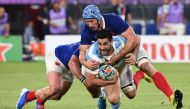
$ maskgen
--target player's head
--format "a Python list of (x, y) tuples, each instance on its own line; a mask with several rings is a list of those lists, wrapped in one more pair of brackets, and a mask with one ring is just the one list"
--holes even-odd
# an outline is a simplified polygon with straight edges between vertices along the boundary
[(88, 5), (84, 8), (83, 13), (83, 15), (82, 15), (85, 22), (91, 30), (95, 31), (98, 30), (99, 26), (100, 28), (101, 16), (102, 16), (97, 6), (93, 5)]
[(4, 16), (5, 10), (3, 7), (0, 7), (0, 18)]
[(98, 44), (98, 45), (101, 55), (105, 56), (109, 55), (113, 52), (113, 48), (112, 43), (113, 41), (111, 32), (106, 30), (100, 30), (102, 31), (98, 31), (96, 36)]

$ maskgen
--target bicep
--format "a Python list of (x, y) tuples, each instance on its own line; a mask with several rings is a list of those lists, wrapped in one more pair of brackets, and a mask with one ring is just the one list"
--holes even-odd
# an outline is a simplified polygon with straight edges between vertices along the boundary
[(129, 39), (129, 40), (134, 38), (135, 36), (136, 38), (136, 35), (134, 31), (130, 25), (127, 30), (122, 33), (121, 35), (127, 39)]
[(83, 54), (84, 52), (85, 54), (90, 45), (80, 45), (80, 55), (82, 53)]

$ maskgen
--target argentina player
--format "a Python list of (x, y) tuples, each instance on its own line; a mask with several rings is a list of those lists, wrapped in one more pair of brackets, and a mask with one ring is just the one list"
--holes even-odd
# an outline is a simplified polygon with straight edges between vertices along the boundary
[[(109, 61), (110, 57), (115, 54), (118, 54), (123, 47), (124, 47), (126, 40), (126, 39), (120, 36), (114, 36), (112, 39), (112, 34), (108, 31), (104, 31), (106, 30), (102, 31), (98, 31), (96, 36), (97, 40), (97, 41), (92, 44), (87, 51), (86, 56), (86, 60), (93, 60), (101, 64), (106, 63), (104, 62)], [(136, 93), (136, 88), (134, 84), (132, 73), (132, 69), (130, 65), (127, 65), (124, 61), (124, 59), (123, 59), (119, 61), (119, 62), (116, 66), (117, 71), (118, 69), (119, 75), (120, 78), (119, 78), (115, 85), (115, 87), (105, 86), (105, 90), (108, 100), (112, 105), (112, 109), (118, 109), (120, 104), (120, 89), (122, 89), (122, 90), (127, 97), (131, 99), (135, 97)], [(83, 75), (85, 75), (87, 79), (86, 80), (87, 84), (90, 84), (91, 87), (100, 86), (102, 85), (103, 86), (101, 83), (96, 81), (97, 78), (96, 78), (98, 71), (98, 69), (91, 70), (84, 66), (82, 66), (82, 71)]]

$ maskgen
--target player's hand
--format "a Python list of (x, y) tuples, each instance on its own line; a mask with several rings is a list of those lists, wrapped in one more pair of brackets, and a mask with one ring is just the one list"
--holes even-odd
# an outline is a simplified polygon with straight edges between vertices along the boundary
[(84, 65), (88, 68), (88, 69), (93, 70), (98, 68), (100, 63), (99, 63), (95, 60), (91, 59), (87, 61), (86, 61)]
[(115, 74), (113, 80), (114, 83), (116, 83), (119, 77), (119, 74), (117, 70), (116, 69)]
[(116, 64), (119, 59), (118, 59), (117, 55), (113, 55), (110, 59), (111, 60), (106, 61), (105, 64), (114, 65)]
[(126, 64), (130, 65), (134, 65), (136, 63), (136, 59), (134, 54), (132, 53), (130, 53), (126, 55), (124, 61), (125, 59)]

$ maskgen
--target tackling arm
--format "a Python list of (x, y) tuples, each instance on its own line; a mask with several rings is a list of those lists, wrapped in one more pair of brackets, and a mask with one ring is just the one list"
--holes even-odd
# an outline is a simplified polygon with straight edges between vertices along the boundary
[(98, 68), (99, 64), (98, 62), (92, 59), (91, 59), (87, 61), (86, 60), (86, 52), (90, 45), (80, 45), (80, 53), (79, 57), (80, 63), (89, 69), (93, 70)]
[(114, 79), (113, 80), (109, 80), (108, 82), (108, 80), (104, 80), (97, 77), (97, 74), (91, 74), (89, 73), (85, 76), (87, 77), (86, 82), (86, 84), (90, 87), (100, 87), (110, 85), (116, 83), (118, 79), (119, 73), (118, 75), (118, 71), (114, 76)]
[(135, 56), (136, 58), (137, 56), (137, 54), (139, 50), (141, 40), (140, 36), (138, 37), (136, 38), (138, 38), (138, 42), (136, 47), (134, 49), (133, 53)]
[(80, 52), (79, 59), (81, 64), (85, 66), (86, 66), (85, 62), (86, 62), (85, 56), (86, 58), (86, 52), (90, 45), (80, 45)]
[(115, 62), (119, 60), (127, 54), (131, 52), (133, 52), (133, 51), (137, 46), (139, 42), (138, 38), (132, 28), (132, 27), (129, 26), (129, 27), (126, 31), (121, 34), (121, 35), (127, 39), (127, 41), (124, 47), (120, 52), (121, 53), (117, 53), (119, 54), (113, 56), (111, 59), (112, 65), (113, 63), (114, 62)]
[(136, 64), (136, 60), (139, 49), (140, 45), (140, 37), (138, 37), (139, 42), (133, 51), (133, 53), (128, 53), (130, 54), (125, 55), (125, 62), (130, 65), (132, 65)]
[(68, 65), (70, 69), (70, 70), (76, 78), (80, 80), (83, 76), (81, 72), (80, 64), (79, 59), (77, 56), (73, 55), (70, 60), (68, 64)]

